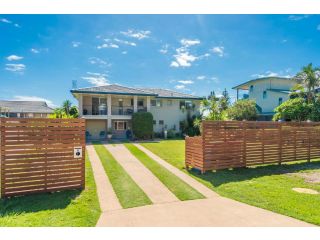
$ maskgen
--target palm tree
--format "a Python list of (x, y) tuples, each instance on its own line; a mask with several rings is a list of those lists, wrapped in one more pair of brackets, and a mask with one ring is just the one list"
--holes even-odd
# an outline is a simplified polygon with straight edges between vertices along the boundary
[(70, 100), (65, 100), (62, 105), (62, 107), (67, 116), (71, 115), (70, 114), (70, 111), (72, 104)]
[(311, 63), (302, 68), (301, 72), (298, 73), (295, 77), (295, 79), (307, 89), (307, 95), (308, 103), (315, 99), (314, 98), (315, 88), (319, 86), (320, 84), (320, 70), (319, 68), (315, 68), (311, 65), (313, 64)]

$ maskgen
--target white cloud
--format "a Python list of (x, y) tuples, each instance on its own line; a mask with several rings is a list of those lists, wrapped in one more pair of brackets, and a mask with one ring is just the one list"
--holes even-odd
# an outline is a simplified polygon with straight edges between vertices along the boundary
[(177, 52), (178, 53), (174, 55), (175, 61), (172, 61), (170, 66), (173, 67), (189, 67), (193, 64), (191, 63), (195, 61), (199, 58), (191, 54), (183, 49), (180, 48), (176, 50)]
[(5, 18), (1, 18), (3, 19), (0, 19), (1, 22), (10, 24), (13, 23), (9, 20)]
[(11, 21), (5, 18), (1, 18), (0, 21), (0, 22), (9, 24), (13, 24), (14, 27), (20, 28), (22, 26), (18, 25), (20, 24), (14, 23)]
[(197, 77), (197, 80), (204, 80), (206, 77), (207, 76), (201, 75)]
[(130, 29), (128, 31), (124, 32), (125, 31), (119, 32), (122, 34), (128, 37), (130, 37), (135, 38), (140, 40), (145, 38), (149, 38), (151, 33), (151, 31), (136, 30)]
[(49, 107), (54, 108), (58, 106), (56, 105), (52, 102), (52, 101), (41, 97), (33, 96), (14, 96), (14, 100), (19, 101), (45, 101)]
[(23, 59), (23, 57), (15, 55), (11, 55), (5, 58), (9, 61), (15, 61)]
[(109, 83), (109, 79), (108, 81), (107, 76), (106, 74), (98, 73), (87, 72), (87, 76), (81, 78), (87, 81), (93, 85), (98, 86), (108, 85)]
[(96, 57), (90, 57), (88, 60), (90, 64), (95, 65), (97, 65), (101, 67), (110, 67), (111, 65), (111, 64), (105, 61), (100, 58)]
[(222, 46), (215, 46), (217, 47), (213, 47), (212, 52), (220, 57), (223, 57), (224, 55), (224, 47)]
[(196, 39), (192, 40), (193, 39), (184, 39), (180, 40), (181, 47), (180, 47), (176, 49), (176, 54), (173, 55), (174, 59), (171, 63), (170, 66), (173, 67), (190, 67), (194, 61), (202, 59), (205, 57), (209, 57), (210, 55), (209, 53), (205, 53), (204, 55), (197, 56), (191, 53), (190, 52), (190, 47), (193, 46), (200, 44), (200, 40)]
[(181, 39), (180, 41), (181, 45), (185, 47), (189, 47), (191, 46), (200, 44), (200, 40), (196, 39), (192, 40), (193, 39)]
[(185, 85), (176, 85), (175, 88), (181, 90), (181, 89), (185, 89)]
[(76, 48), (80, 46), (81, 44), (81, 42), (73, 41), (72, 43), (72, 47)]
[(317, 30), (320, 31), (320, 23), (317, 27)]
[(293, 76), (287, 73), (291, 71), (287, 69), (285, 74), (283, 74), (283, 71), (280, 71), (279, 73), (271, 71), (266, 71), (265, 73), (257, 74), (253, 74), (250, 76), (257, 78), (274, 77), (280, 77), (289, 78)]
[(23, 64), (6, 64), (6, 66), (5, 70), (11, 71), (12, 72), (23, 73), (26, 68), (27, 67)]
[(179, 64), (177, 62), (173, 61), (172, 61), (170, 65), (172, 67), (179, 67)]
[(105, 43), (101, 45), (100, 44), (97, 48), (99, 49), (106, 48), (118, 48), (120, 47), (116, 44), (112, 43)]
[(122, 51), (121, 53), (125, 55), (126, 53), (127, 55), (127, 51)]
[(31, 52), (36, 54), (41, 52), (40, 51), (40, 50), (33, 48), (30, 49)]
[(195, 82), (191, 80), (179, 80), (178, 82), (185, 85), (189, 84), (193, 84)]
[(164, 44), (166, 45), (163, 45), (161, 49), (158, 51), (163, 54), (167, 54), (169, 49), (169, 44)]
[(123, 40), (116, 38), (115, 37), (114, 41), (119, 43), (122, 44), (132, 46), (136, 46), (137, 44), (133, 42), (128, 42), (130, 41)]
[(299, 21), (307, 18), (311, 15), (290, 15), (288, 18), (289, 20), (294, 21)]

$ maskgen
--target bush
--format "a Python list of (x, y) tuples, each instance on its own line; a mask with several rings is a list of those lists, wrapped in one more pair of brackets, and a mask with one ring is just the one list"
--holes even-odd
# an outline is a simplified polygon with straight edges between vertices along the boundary
[(315, 108), (313, 104), (308, 104), (306, 100), (306, 99), (298, 97), (299, 98), (289, 99), (276, 108), (275, 109), (275, 114), (273, 118), (273, 120), (297, 120), (295, 121), (317, 120), (317, 111), (316, 106)]
[(172, 129), (171, 129), (167, 131), (167, 137), (168, 139), (172, 139), (175, 138), (175, 131)]
[(240, 100), (236, 102), (227, 110), (228, 118), (233, 119), (231, 120), (236, 120), (240, 121), (245, 120), (256, 120), (257, 118), (257, 114), (258, 114), (255, 101), (245, 99), (247, 100)]
[(153, 115), (149, 112), (137, 112), (133, 114), (132, 119), (132, 130), (135, 137), (139, 139), (148, 139), (152, 138), (153, 132)]

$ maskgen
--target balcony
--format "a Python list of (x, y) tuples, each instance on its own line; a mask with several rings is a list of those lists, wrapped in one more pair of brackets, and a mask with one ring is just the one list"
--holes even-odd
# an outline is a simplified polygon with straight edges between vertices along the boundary
[(112, 106), (111, 114), (114, 115), (128, 115), (128, 116), (132, 115), (134, 111), (132, 106), (125, 106), (121, 107), (117, 106)]

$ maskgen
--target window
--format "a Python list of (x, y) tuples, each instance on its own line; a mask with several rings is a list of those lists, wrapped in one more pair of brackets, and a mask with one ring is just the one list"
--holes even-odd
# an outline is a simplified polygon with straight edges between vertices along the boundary
[(283, 102), (283, 98), (281, 96), (278, 101), (278, 105), (281, 105)]
[(266, 99), (267, 97), (267, 91), (263, 91), (263, 99)]
[(162, 107), (162, 101), (158, 99), (156, 100), (151, 100), (151, 106), (156, 107)]
[(134, 106), (134, 101), (135, 100), (131, 99), (131, 106)]
[(184, 101), (180, 101), (180, 109), (188, 109), (189, 110), (193, 108), (193, 104), (192, 101), (186, 101), (182, 100)]
[(125, 121), (115, 121), (114, 124), (114, 129), (117, 130), (126, 130), (127, 128), (127, 122)]
[(167, 104), (168, 106), (172, 106), (172, 100), (167, 100)]
[(159, 125), (164, 125), (164, 121), (163, 120), (159, 120)]
[(250, 88), (250, 92), (253, 92), (253, 85), (251, 85)]
[(143, 107), (144, 105), (144, 101), (142, 100), (138, 100), (138, 105), (139, 107)]
[(153, 120), (153, 125), (156, 125), (156, 120)]

